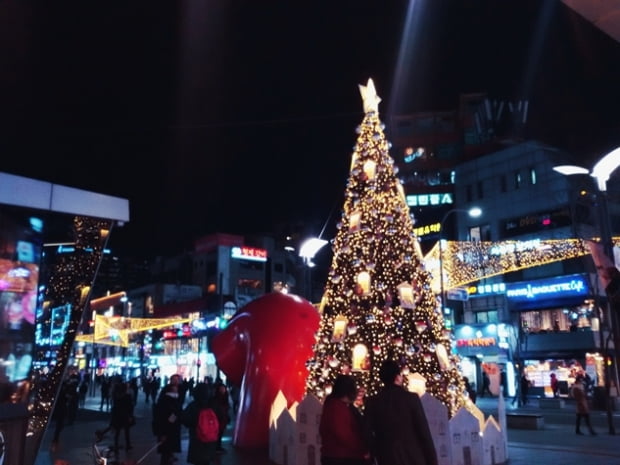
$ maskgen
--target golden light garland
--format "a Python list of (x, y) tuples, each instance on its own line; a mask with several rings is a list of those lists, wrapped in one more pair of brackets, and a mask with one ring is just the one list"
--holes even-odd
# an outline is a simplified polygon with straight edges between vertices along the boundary
[[(439, 293), (441, 289), (441, 278), (439, 269), (442, 261), (444, 275), (443, 280), (444, 290), (450, 289), (468, 284), (483, 279), (519, 270), (580, 257), (590, 254), (584, 239), (557, 239), (518, 241), (478, 242), (456, 241), (444, 241), (443, 252), (443, 260), (439, 260), (439, 242), (426, 254), (423, 260), (426, 268), (432, 275), (432, 287), (435, 293)], [(620, 238), (614, 238), (614, 243), (620, 243)]]
[(94, 334), (81, 334), (76, 336), (75, 341), (80, 342), (102, 344), (123, 347), (128, 347), (130, 342), (130, 337), (137, 332), (143, 332), (153, 329), (166, 328), (181, 323), (187, 323), (193, 320), (189, 318), (133, 318), (117, 316), (110, 317), (97, 315), (95, 319)]

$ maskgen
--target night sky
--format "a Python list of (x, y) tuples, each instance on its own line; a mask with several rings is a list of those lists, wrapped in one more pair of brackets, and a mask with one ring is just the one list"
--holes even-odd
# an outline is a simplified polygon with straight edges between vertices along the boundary
[(460, 93), (488, 92), (491, 98), (512, 101), (528, 98), (530, 107), (527, 135), (571, 151), (584, 160), (619, 145), (620, 45), (559, 2), (532, 0), (414, 1), (409, 15), (406, 1), (258, 2), (224, 1), (126, 2), (122, 5), (83, 1), (34, 6), (32, 2), (2, 0), (0, 4), (0, 170), (130, 199), (131, 222), (112, 234), (111, 245), (134, 254), (170, 253), (189, 249), (194, 238), (213, 232), (245, 234), (276, 231), (278, 222), (302, 224), (308, 234), (317, 234), (340, 213), (356, 128), (363, 118), (358, 86), (372, 77), (383, 100), (379, 108), (384, 122), (392, 114), (456, 109)]

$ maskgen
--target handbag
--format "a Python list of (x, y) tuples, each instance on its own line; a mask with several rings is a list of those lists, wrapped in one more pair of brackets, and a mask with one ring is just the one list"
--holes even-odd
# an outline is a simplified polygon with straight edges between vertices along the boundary
[(135, 425), (136, 423), (136, 421), (134, 416), (130, 416), (128, 422), (128, 423), (130, 427)]

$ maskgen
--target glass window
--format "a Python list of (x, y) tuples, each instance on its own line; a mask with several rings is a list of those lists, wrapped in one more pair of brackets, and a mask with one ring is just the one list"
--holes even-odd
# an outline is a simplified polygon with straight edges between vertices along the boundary
[(483, 311), (475, 312), (475, 317), (476, 323), (499, 323), (498, 314), (498, 310), (489, 310), (487, 311)]

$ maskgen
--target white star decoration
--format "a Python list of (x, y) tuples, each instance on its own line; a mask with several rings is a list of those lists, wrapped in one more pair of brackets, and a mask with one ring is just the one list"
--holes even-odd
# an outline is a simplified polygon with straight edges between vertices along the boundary
[(382, 99), (377, 95), (373, 80), (369, 78), (366, 86), (359, 85), (359, 89), (363, 100), (364, 113), (374, 112), (378, 112), (378, 106)]

